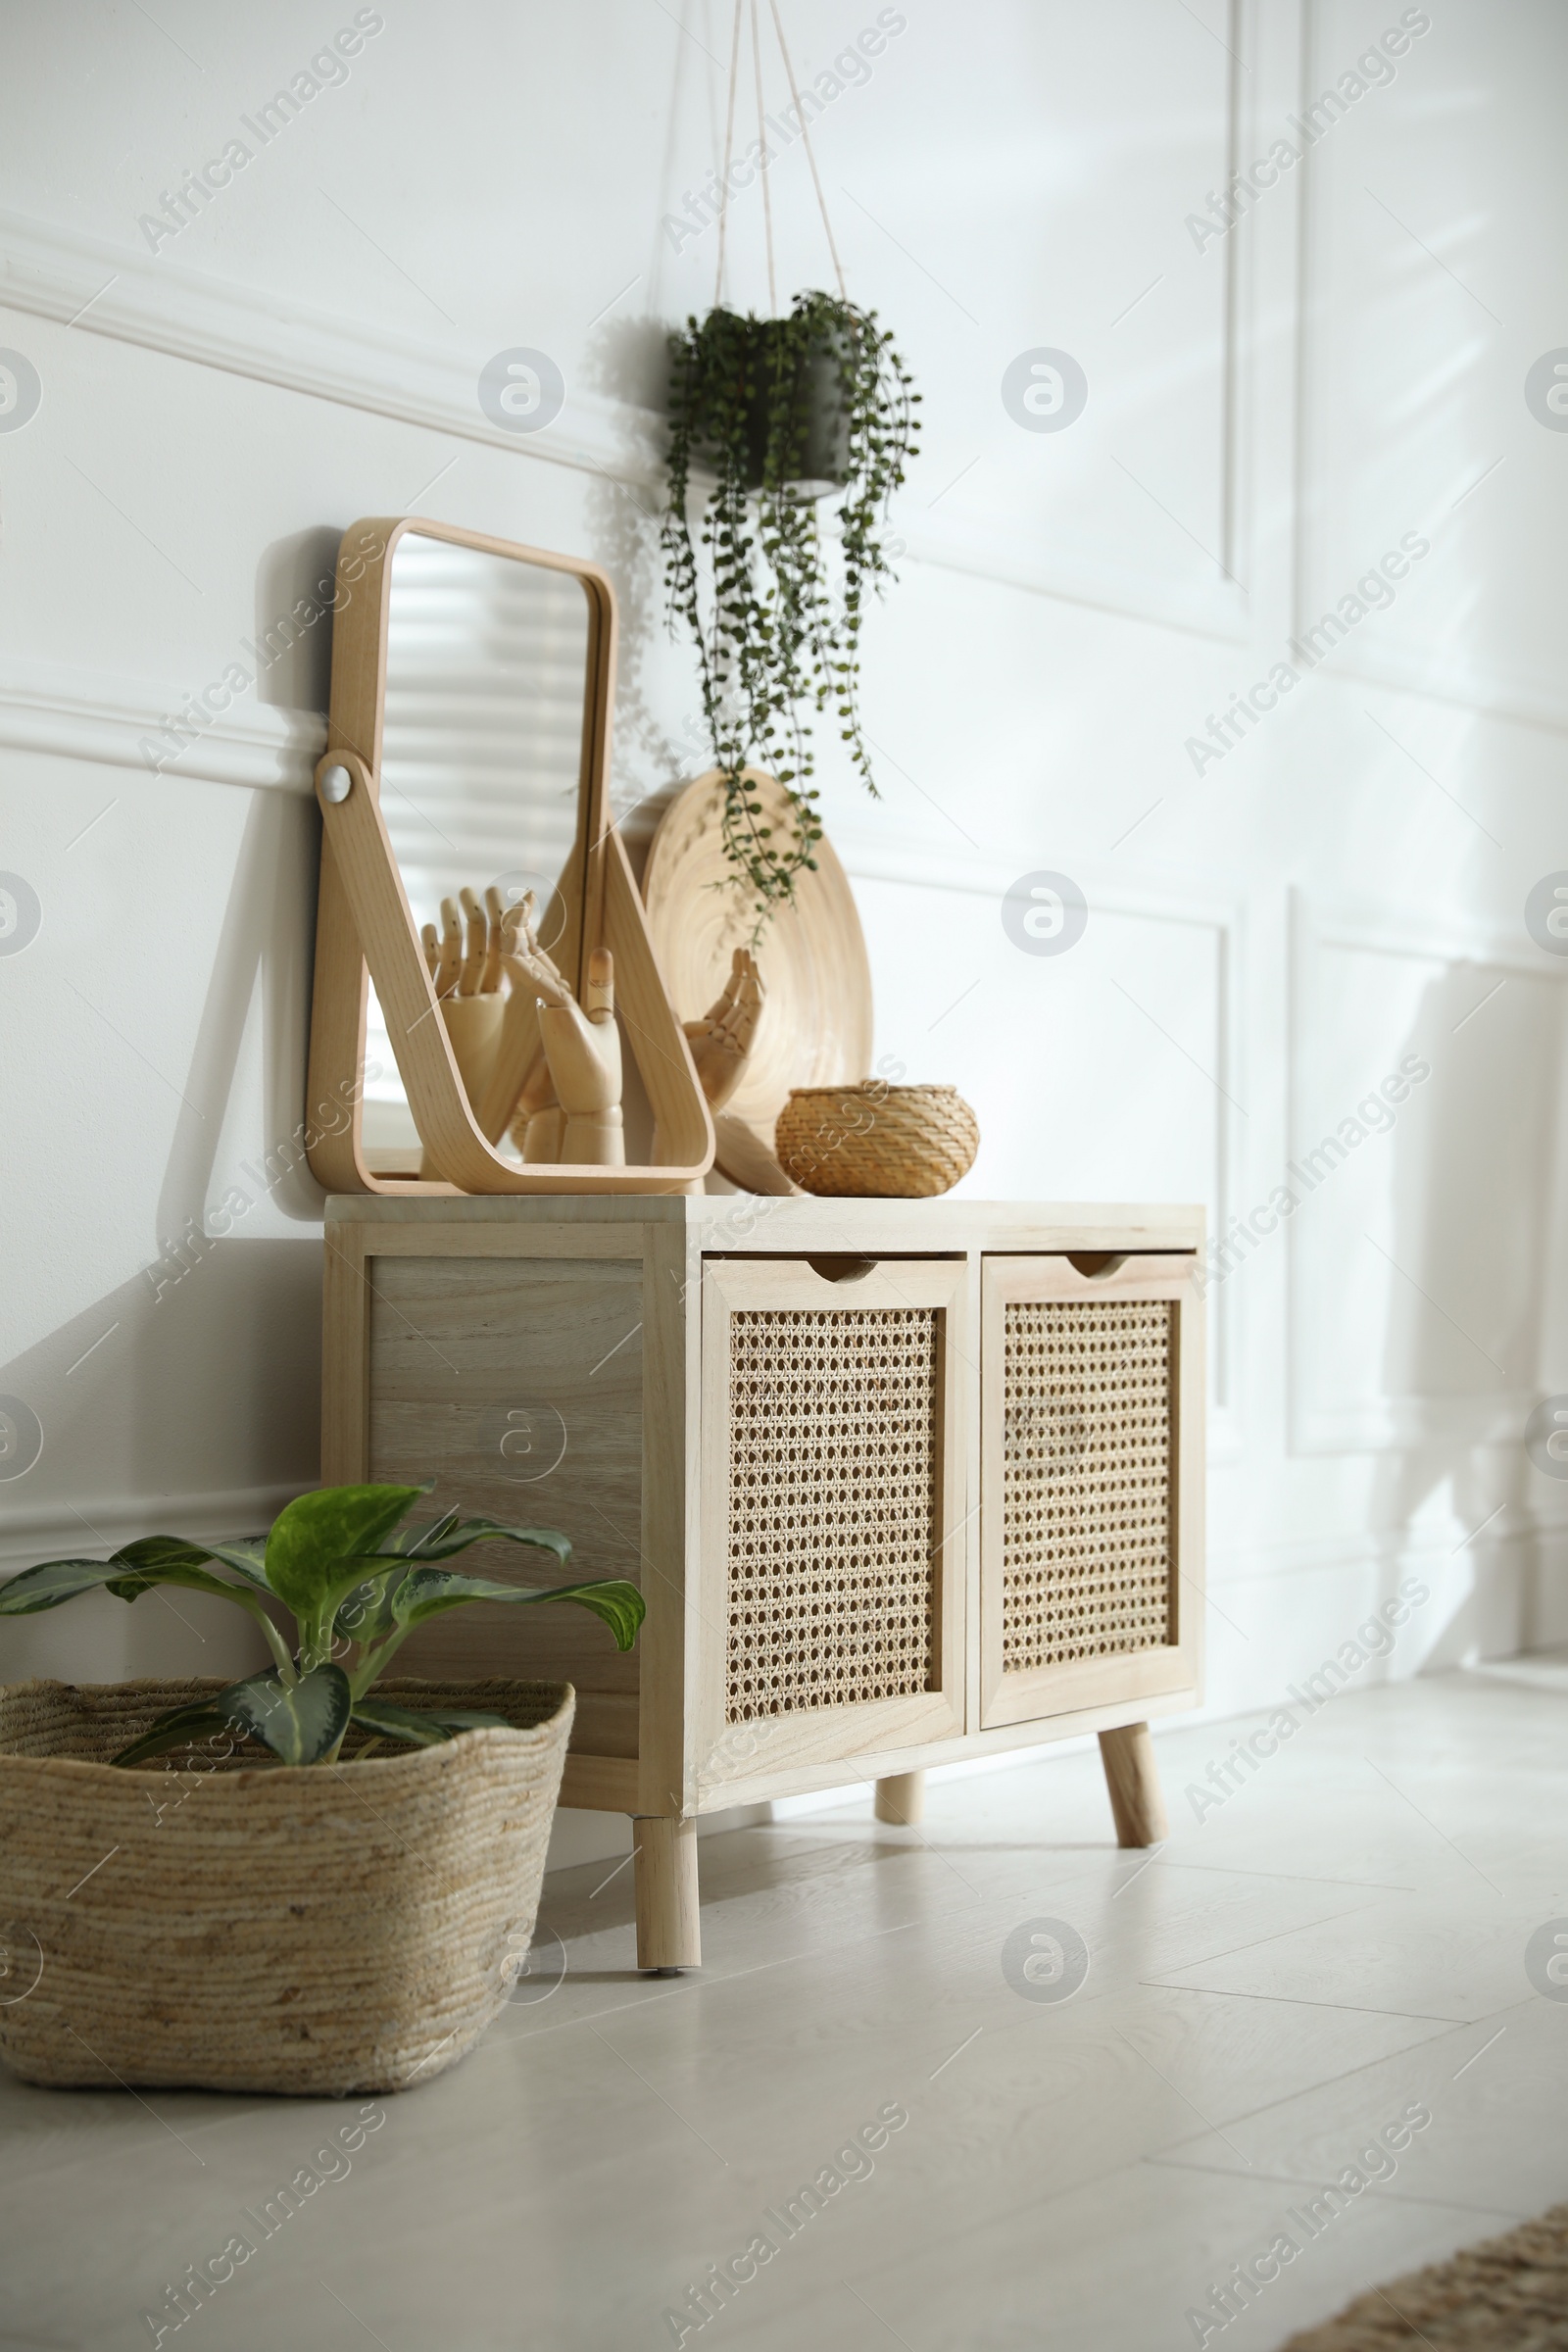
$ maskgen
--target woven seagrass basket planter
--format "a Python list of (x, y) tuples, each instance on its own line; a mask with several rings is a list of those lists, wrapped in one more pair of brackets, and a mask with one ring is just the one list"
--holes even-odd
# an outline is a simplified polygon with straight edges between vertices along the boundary
[(786, 1171), (807, 1193), (832, 1197), (923, 1198), (947, 1193), (971, 1167), (981, 1139), (973, 1111), (954, 1088), (946, 1086), (889, 1086), (874, 1080), (858, 1084), (794, 1089), (775, 1125), (775, 1153)]
[(174, 1751), (170, 1768), (113, 1768), (107, 1761), (166, 1711), (222, 1688), (206, 1680), (77, 1687), (42, 1680), (0, 1690), (0, 2057), (28, 2082), (52, 2085), (191, 2086), (302, 2094), (388, 2091), (428, 2081), (466, 2053), (503, 2005), (530, 1941), (575, 1699), (569, 1685), (495, 1681), (463, 1685), (384, 1680), (376, 1694), (407, 1706), (462, 1705), (503, 1714), (511, 1727), (470, 1731), (441, 1745), (353, 1758), (364, 1736), (352, 1732), (339, 1766), (267, 1766)]

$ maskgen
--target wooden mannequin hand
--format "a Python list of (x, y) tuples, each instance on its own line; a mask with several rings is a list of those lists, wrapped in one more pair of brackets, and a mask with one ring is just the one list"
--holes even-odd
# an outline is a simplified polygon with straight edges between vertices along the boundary
[[(539, 1003), (537, 1016), (544, 1060), (525, 1082), (514, 1130), (527, 1158), (565, 1156), (603, 1164), (623, 1164), (620, 1110), (622, 1076), (620, 1040), (613, 1016), (612, 963), (607, 951), (596, 950), (590, 959), (585, 1013), (533, 933), (531, 899), (524, 901), (521, 922), (503, 958), (514, 991), (529, 991)], [(550, 1122), (559, 1108), (560, 1136)]]
[[(495, 1064), (504, 1019), (504, 1000), (501, 993), (502, 953), (511, 916), (503, 913), (498, 889), (488, 888), (482, 906), (475, 893), (465, 885), (457, 902), (448, 897), (441, 902), (441, 935), (428, 923), (421, 933), (426, 963), (436, 992), (442, 1021), (470, 1109), (477, 1115)], [(420, 1171), (427, 1176), (441, 1173), (425, 1152)]]
[(503, 911), (497, 887), (486, 888), (483, 906), (472, 890), (465, 885), (460, 894), (461, 905), (448, 897), (440, 902), (442, 927), (439, 938), (434, 924), (424, 924), (421, 937), (426, 962), (439, 999), (496, 995), (500, 991), (504, 957), (523, 911), (519, 906)]
[(612, 960), (608, 951), (598, 948), (589, 958), (585, 1012), (563, 987), (561, 1004), (546, 1004), (540, 1010), (540, 1029), (558, 1099), (569, 1121), (613, 1112), (618, 1122), (622, 1080), (620, 1038), (614, 1019)]
[(721, 994), (705, 1017), (684, 1024), (698, 1077), (709, 1104), (715, 1109), (722, 1107), (734, 1093), (744, 1074), (765, 996), (757, 962), (748, 949), (738, 948), (733, 953), (731, 971)]
[(621, 1092), (620, 1040), (613, 1024), (592, 1025), (569, 996), (560, 1007), (547, 1004), (540, 1009), (540, 1029), (556, 1098), (569, 1117), (600, 1113), (619, 1104)]
[(531, 890), (506, 914), (498, 957), (514, 991), (523, 990), (557, 1010), (575, 1004), (572, 995), (547, 952), (539, 943), (535, 926), (536, 901)]

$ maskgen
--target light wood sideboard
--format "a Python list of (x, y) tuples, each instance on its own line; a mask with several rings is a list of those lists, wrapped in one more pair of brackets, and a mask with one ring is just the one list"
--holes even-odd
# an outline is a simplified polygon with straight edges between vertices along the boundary
[[(411, 1638), (399, 1665), (430, 1676), (542, 1675), (571, 1681), (579, 1696), (562, 1801), (634, 1817), (639, 1967), (667, 1970), (700, 1964), (695, 1821), (706, 1811), (874, 1780), (880, 1818), (914, 1822), (926, 1767), (1097, 1732), (1120, 1842), (1153, 1843), (1164, 1821), (1147, 1724), (1200, 1697), (1204, 1388), (1200, 1207), (724, 1197), (331, 1198), (325, 1224), (323, 1481), (437, 1479), (434, 1500), (567, 1533), (578, 1572), (631, 1577), (648, 1602), (637, 1649), (621, 1656), (604, 1627), (580, 1610), (453, 1612)], [(528, 1555), (499, 1546), (471, 1555), (477, 1573), (545, 1582)]]

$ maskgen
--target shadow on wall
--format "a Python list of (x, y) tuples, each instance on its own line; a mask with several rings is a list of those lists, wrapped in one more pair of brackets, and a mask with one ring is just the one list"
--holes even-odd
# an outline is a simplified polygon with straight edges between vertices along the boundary
[(180, 1274), (172, 1259), (135, 1276), (0, 1370), (0, 1391), (22, 1402), (42, 1432), (42, 1451), (25, 1473), (0, 1483), (0, 1546), (10, 1559), (104, 1552), (131, 1532), (157, 1532), (166, 1501), (176, 1508), (178, 1534), (199, 1525), (211, 1536), (249, 1531), (212, 1524), (202, 1498), (257, 1494), (263, 1526), (287, 1495), (318, 1483), (321, 1250), (318, 1239), (244, 1239), (237, 1236), (215, 1242)]
[[(0, 1468), (0, 1555), (13, 1560), (101, 1550), (172, 1520), (171, 1533), (232, 1533), (204, 1512), (203, 1498), (260, 1497), (261, 1519), (318, 1478), (320, 1193), (304, 1162), (304, 1085), (318, 822), (314, 803), (267, 789), (252, 793), (222, 914), (213, 929), (212, 964), (158, 1200), (147, 1204), (144, 1267), (0, 1370), (0, 1391), (22, 1408)], [(247, 1023), (258, 997), (259, 1056), (244, 1055)], [(281, 1216), (312, 1228), (298, 1239), (265, 1231)], [(229, 1115), (238, 1086), (243, 1115)]]
[[(590, 549), (614, 583), (619, 622), (610, 789), (612, 810), (638, 865), (673, 789), (713, 764), (709, 735), (703, 718), (693, 649), (669, 640), (660, 534), (663, 489), (600, 473), (587, 484), (585, 511)], [(664, 409), (669, 366), (666, 324), (654, 318), (608, 320), (593, 336), (584, 366), (591, 388), (640, 411)], [(629, 431), (620, 455), (634, 475), (645, 463), (646, 450)], [(685, 706), (685, 716), (673, 725), (665, 724), (655, 705), (660, 700)], [(655, 673), (663, 669), (668, 681), (664, 697), (658, 696)]]
[(56, 1611), (5, 1622), (0, 1663), (0, 1684), (41, 1678), (80, 1684), (211, 1675), (234, 1680), (267, 1664), (270, 1652), (259, 1629), (234, 1606), (200, 1593), (156, 1589), (128, 1605), (106, 1592), (87, 1595)]
[(319, 819), (314, 801), (267, 789), (254, 793), (220, 928), (200, 1022), (181, 1091), (183, 1100), (156, 1210), (156, 1239), (164, 1247), (200, 1226), (213, 1187), (238, 1173), (217, 1165), (217, 1154), (234, 1083), (252, 999), (260, 982), (262, 1044), (262, 1134), (254, 1164), (268, 1172), (268, 1195), (281, 1213), (298, 1221), (319, 1222), (323, 1196), (305, 1163), (302, 1151), (316, 892), (319, 858)]
[(265, 550), (257, 570), (255, 635), (251, 651), (257, 665), (257, 697), (261, 703), (323, 713), (328, 710), (332, 637), (331, 602), (335, 593), (335, 566), (342, 529), (318, 525), (274, 542)]
[[(1394, 1240), (1382, 1386), (1397, 1416), (1394, 1441), (1378, 1457), (1372, 1504), (1389, 1592), (1397, 1586), (1399, 1554), (1424, 1504), (1451, 1480), (1453, 1515), (1478, 1541), (1469, 1554), (1476, 1584), (1427, 1659), (1433, 1668), (1534, 1643), (1540, 1636), (1548, 1561), (1531, 1524), (1542, 1485), (1519, 1441), (1547, 1361), (1546, 1271), (1554, 1261), (1562, 1012), (1557, 987), (1526, 981), (1516, 988), (1505, 1044), (1484, 1002), (1498, 985), (1494, 967), (1458, 962), (1426, 987), (1406, 1047), (1431, 1065), (1420, 1124), (1402, 1119), (1394, 1134)], [(1517, 1568), (1517, 1585), (1487, 1571), (1506, 1562)]]

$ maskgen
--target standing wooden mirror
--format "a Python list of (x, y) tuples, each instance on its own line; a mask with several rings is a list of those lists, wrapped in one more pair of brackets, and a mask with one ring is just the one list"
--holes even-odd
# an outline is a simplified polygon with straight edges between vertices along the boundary
[[(338, 556), (328, 747), (316, 774), (323, 827), (309, 1079), (311, 1167), (325, 1188), (343, 1194), (681, 1192), (712, 1162), (712, 1129), (683, 1033), (662, 985), (635, 883), (606, 803), (616, 614), (610, 579), (595, 566), (424, 519), (368, 517), (345, 532)], [(644, 1165), (524, 1161), (507, 1133), (538, 1047), (531, 1003), (509, 997), (488, 1080), (471, 1101), (447, 1032), (419, 931), (465, 884), (507, 905), (533, 891), (539, 938), (570, 991), (583, 1002), (594, 949), (611, 950), (618, 1025), (652, 1111), (655, 1140)]]

